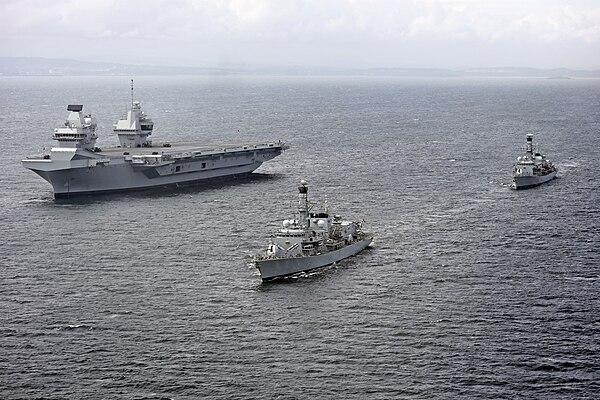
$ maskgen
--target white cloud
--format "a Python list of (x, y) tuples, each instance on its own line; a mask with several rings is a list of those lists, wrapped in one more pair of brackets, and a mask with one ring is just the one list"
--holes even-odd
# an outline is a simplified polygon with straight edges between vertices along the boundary
[(39, 35), (81, 32), (88, 37), (104, 37), (108, 32), (116, 36), (131, 36), (132, 32), (147, 37), (166, 35), (185, 35), (193, 39), (206, 34), (250, 39), (255, 37), (276, 40), (282, 36), (299, 40), (305, 36), (318, 38), (324, 34), (338, 36), (364, 34), (391, 38), (424, 36), (429, 37), (495, 39), (515, 35), (528, 35), (529, 39), (546, 41), (572, 38), (600, 41), (600, 3), (589, 2), (513, 1), (439, 0), (435, 1), (349, 0), (318, 1), (314, 0), (165, 0), (143, 1), (89, 0), (83, 1), (61, 0), (4, 0), (0, 6), (0, 32), (5, 38), (14, 35)]
[[(438, 46), (448, 46), (509, 44), (523, 46), (549, 45), (566, 46), (575, 44), (600, 51), (600, 2), (580, 0), (521, 0), (493, 1), (471, 0), (243, 0), (4, 0), (0, 4), (0, 53), (24, 52), (27, 47), (32, 51), (42, 48), (58, 54), (66, 47), (65, 38), (82, 43), (107, 53), (114, 47), (115, 53), (142, 52), (132, 46), (136, 41), (152, 47), (144, 51), (171, 54), (204, 50), (206, 57), (227, 51), (243, 53), (259, 50), (262, 56), (274, 59), (283, 55), (273, 53), (269, 48), (282, 52), (287, 46), (289, 53), (284, 56), (293, 60), (293, 48), (315, 49), (312, 58), (327, 53), (327, 48), (341, 57), (339, 46), (349, 46), (349, 53), (359, 52), (363, 49), (407, 47), (416, 49), (420, 47), (434, 49)], [(590, 55), (590, 62), (600, 64), (599, 55)]]

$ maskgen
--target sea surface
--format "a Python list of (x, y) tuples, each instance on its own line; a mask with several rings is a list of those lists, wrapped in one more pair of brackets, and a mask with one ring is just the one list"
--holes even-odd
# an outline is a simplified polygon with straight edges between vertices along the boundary
[[(203, 76), (135, 77), (135, 97), (155, 123), (154, 140), (284, 140), (291, 146), (287, 152), (260, 167), (251, 178), (232, 183), (159, 192), (100, 196), (55, 202), (50, 185), (20, 164), (20, 159), (52, 147), (52, 130), (66, 120), (66, 104), (81, 104), (98, 118), (99, 148), (117, 144), (111, 126), (130, 104), (130, 77), (0, 77), (0, 399), (23, 399), (598, 399), (600, 390), (600, 79), (553, 80), (538, 78), (458, 78)], [(326, 199), (332, 210), (347, 218), (365, 220), (376, 238), (373, 247), (320, 273), (264, 284), (251, 262), (283, 220), (292, 217), (300, 179), (308, 180), (312, 199)], [(528, 132), (560, 170), (557, 180), (523, 192), (508, 189), (513, 162), (523, 153)]]

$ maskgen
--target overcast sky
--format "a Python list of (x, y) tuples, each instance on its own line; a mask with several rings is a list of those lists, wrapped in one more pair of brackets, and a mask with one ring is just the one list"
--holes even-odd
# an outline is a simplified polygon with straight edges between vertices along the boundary
[(121, 0), (0, 0), (0, 56), (23, 56), (162, 65), (203, 66), (249, 65), (258, 66), (400, 67), (490, 67), (519, 66), (549, 68), (562, 67), (585, 69), (600, 69), (600, 0), (509, 0), (503, 1), (467, 0)]

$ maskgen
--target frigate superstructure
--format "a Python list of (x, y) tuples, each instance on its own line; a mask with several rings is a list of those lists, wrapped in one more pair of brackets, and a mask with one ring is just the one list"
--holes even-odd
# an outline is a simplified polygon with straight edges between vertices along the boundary
[(354, 255), (369, 246), (373, 239), (371, 234), (363, 232), (361, 222), (349, 221), (342, 220), (341, 215), (330, 215), (326, 202), (322, 209), (316, 210), (315, 205), (308, 200), (308, 185), (303, 179), (299, 187), (298, 212), (295, 218), (283, 220), (282, 227), (270, 240), (265, 252), (254, 256), (254, 262), (264, 281), (294, 275), (323, 267)]
[(59, 143), (47, 153), (22, 160), (23, 166), (35, 172), (52, 185), (55, 199), (81, 195), (192, 185), (208, 181), (219, 181), (246, 176), (255, 170), (263, 163), (281, 154), (288, 146), (281, 141), (250, 143), (225, 143), (209, 144), (193, 142), (153, 144), (150, 138), (155, 124), (141, 109), (140, 103), (133, 100), (133, 80), (131, 110), (113, 125), (113, 131), (119, 137), (120, 146), (102, 150), (96, 146), (97, 134), (97, 122), (93, 116), (83, 114), (83, 105), (68, 105), (69, 114), (65, 123), (54, 131), (53, 139)]
[(545, 156), (534, 150), (533, 138), (533, 134), (527, 134), (526, 141), (527, 139), (526, 151), (524, 155), (517, 158), (517, 162), (514, 164), (512, 174), (513, 180), (510, 187), (514, 189), (523, 189), (536, 186), (556, 178), (557, 170), (550, 160)]

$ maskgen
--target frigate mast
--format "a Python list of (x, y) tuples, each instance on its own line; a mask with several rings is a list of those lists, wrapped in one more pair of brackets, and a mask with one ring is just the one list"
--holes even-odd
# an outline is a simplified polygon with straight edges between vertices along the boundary
[(306, 180), (301, 180), (301, 186), (298, 187), (299, 192), (298, 205), (299, 222), (301, 226), (305, 225), (306, 221), (309, 216), (309, 211), (308, 188)]
[(531, 134), (527, 134), (526, 138), (527, 144), (526, 149), (526, 153), (529, 155), (533, 155), (533, 135)]
[(135, 80), (131, 79), (131, 107), (133, 107), (134, 103), (134, 81)]

